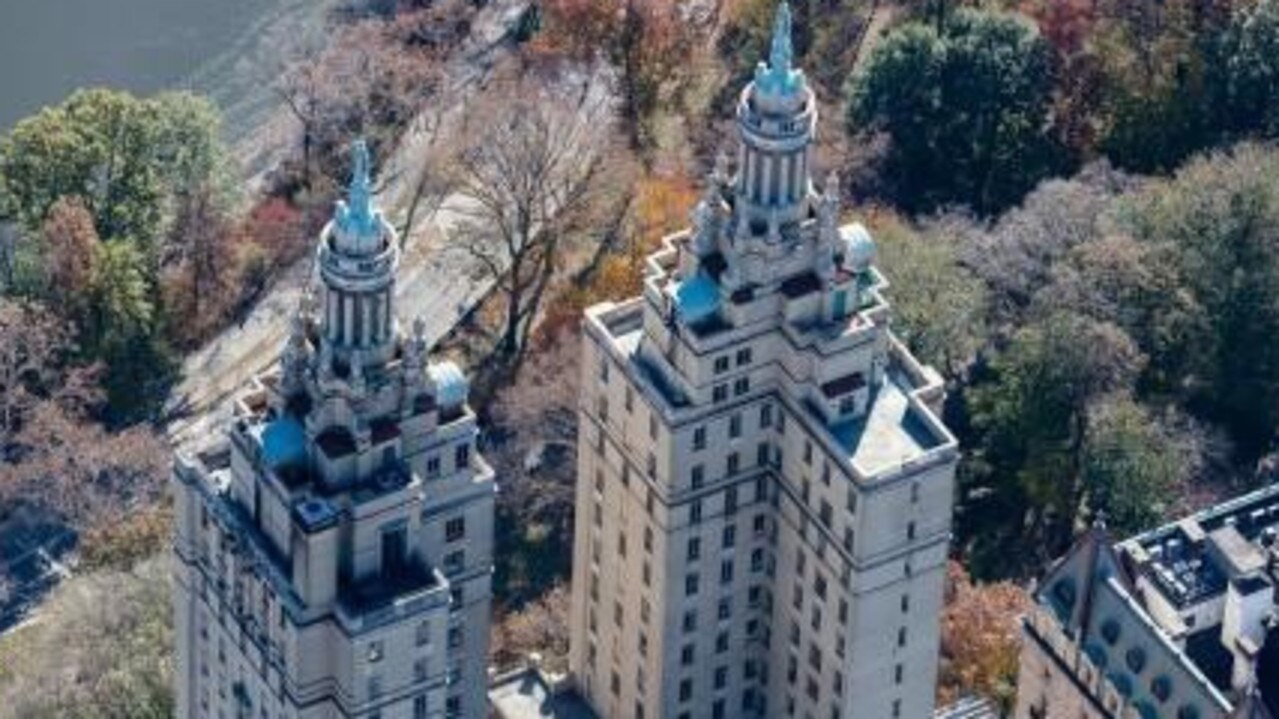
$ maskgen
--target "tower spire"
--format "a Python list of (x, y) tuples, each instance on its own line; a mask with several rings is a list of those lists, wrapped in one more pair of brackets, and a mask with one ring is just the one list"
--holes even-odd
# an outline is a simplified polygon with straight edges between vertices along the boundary
[(372, 206), (369, 151), (364, 138), (358, 138), (352, 142), (351, 152), (352, 160), (352, 173), (345, 202), (338, 210), (338, 228), (349, 235), (364, 237), (380, 234), (381, 229)]
[(793, 60), (792, 27), (792, 16), (788, 0), (783, 0), (779, 5), (775, 17), (770, 56), (770, 67), (776, 73), (788, 73), (791, 69)]

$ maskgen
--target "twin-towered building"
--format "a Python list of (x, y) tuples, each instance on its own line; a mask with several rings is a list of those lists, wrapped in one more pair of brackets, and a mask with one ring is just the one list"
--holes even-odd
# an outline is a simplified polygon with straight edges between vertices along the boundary
[[(918, 362), (891, 332), (887, 279), (874, 267), (875, 245), (862, 225), (842, 225), (839, 192), (833, 177), (818, 191), (811, 180), (816, 104), (802, 72), (792, 66), (789, 7), (781, 3), (770, 54), (737, 104), (740, 145), (734, 177), (720, 166), (709, 180), (689, 231), (673, 235), (649, 261), (642, 297), (587, 310), (580, 415), (570, 655), (572, 682), (595, 714), (612, 719), (786, 717), (809, 719), (921, 719), (932, 715), (957, 444), (937, 417), (944, 390), (938, 374)], [(485, 717), (494, 477), (475, 449), (476, 427), (462, 374), (452, 364), (428, 364), (420, 325), (406, 338), (395, 322), (394, 287), (399, 242), (370, 202), (367, 155), (360, 148), (350, 192), (319, 241), (319, 300), (299, 316), (277, 370), (260, 378), (239, 399), (228, 436), (176, 462), (176, 601), (179, 717), (366, 717), (370, 718)]]

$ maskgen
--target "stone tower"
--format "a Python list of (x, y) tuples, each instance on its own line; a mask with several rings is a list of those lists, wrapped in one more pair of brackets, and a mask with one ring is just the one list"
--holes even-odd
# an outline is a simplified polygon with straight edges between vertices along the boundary
[(177, 703), (178, 717), (369, 718), (484, 717), (492, 559), (493, 472), (475, 451), (476, 419), (467, 404), (468, 383), (451, 363), (428, 364), (421, 320), (406, 338), (396, 325), (394, 292), (399, 253), (397, 235), (371, 204), (368, 151), (356, 142), (350, 191), (319, 239), (318, 260), (320, 282), (318, 301), (297, 314), (277, 369), (258, 378), (237, 398), (234, 421), (226, 434), (193, 453), (180, 453), (175, 462)]
[(592, 307), (586, 312), (571, 620), (571, 668), (579, 689), (598, 713), (608, 719), (763, 717), (910, 719), (932, 716), (957, 443), (937, 417), (944, 390), (937, 372), (920, 364), (891, 332), (886, 280), (874, 266), (875, 245), (865, 227), (840, 224), (840, 194), (833, 176), (818, 193), (811, 179), (816, 105), (803, 73), (792, 65), (789, 6), (780, 4), (770, 54), (741, 95), (736, 115), (740, 146), (735, 177), (721, 163), (710, 178), (689, 230), (669, 237), (651, 258), (642, 296)]

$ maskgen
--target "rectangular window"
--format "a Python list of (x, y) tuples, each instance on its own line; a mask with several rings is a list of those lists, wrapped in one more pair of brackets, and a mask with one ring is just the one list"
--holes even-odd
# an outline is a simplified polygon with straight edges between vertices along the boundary
[(740, 460), (737, 452), (731, 452), (727, 458), (727, 475), (730, 476), (736, 475), (739, 471)]
[(693, 537), (688, 540), (686, 550), (686, 557), (687, 561), (697, 561), (700, 557), (700, 538), (696, 537)]
[(746, 365), (752, 363), (752, 352), (751, 348), (747, 347), (738, 350), (736, 354), (736, 362), (738, 366)]
[(702, 505), (700, 500), (695, 500), (690, 504), (689, 513), (689, 524), (699, 524), (702, 519)]
[(750, 388), (750, 382), (748, 377), (741, 377), (734, 381), (734, 393), (737, 397), (743, 395), (749, 392)]
[(692, 447), (694, 451), (699, 451), (705, 449), (706, 443), (706, 426), (700, 426), (695, 428), (693, 432)]
[(440, 474), (440, 458), (436, 455), (427, 456), (426, 463), (426, 474), (428, 478), (437, 478)]
[(704, 465), (698, 464), (691, 467), (691, 486), (695, 489), (700, 488), (704, 482)]
[(470, 452), (470, 444), (461, 444), (456, 447), (455, 452), (455, 469), (461, 470), (469, 466)]
[(715, 374), (721, 374), (729, 370), (730, 363), (729, 356), (722, 356), (715, 358), (713, 368)]
[(728, 388), (727, 384), (716, 384), (712, 390), (712, 401), (715, 403), (719, 403), (725, 401), (728, 396)]
[(729, 438), (731, 439), (740, 437), (742, 433), (742, 418), (740, 414), (735, 414), (730, 417), (729, 426)]
[(465, 535), (465, 517), (459, 516), (448, 520), (445, 525), (445, 538), (446, 542), (453, 542), (462, 539)]

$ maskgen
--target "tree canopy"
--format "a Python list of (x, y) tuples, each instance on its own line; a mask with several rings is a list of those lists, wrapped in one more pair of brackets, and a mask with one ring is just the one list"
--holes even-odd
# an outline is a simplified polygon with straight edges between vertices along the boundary
[(1053, 73), (1049, 48), (1032, 23), (1017, 15), (962, 9), (949, 16), (940, 30), (934, 25), (912, 20), (895, 28), (878, 44), (848, 85), (847, 124), (852, 134), (886, 133), (890, 142), (882, 178), (895, 204), (911, 212), (924, 211), (950, 204), (966, 204), (981, 214), (994, 213), (1020, 200), (1022, 196), (1061, 165), (1060, 151), (1048, 132)]

